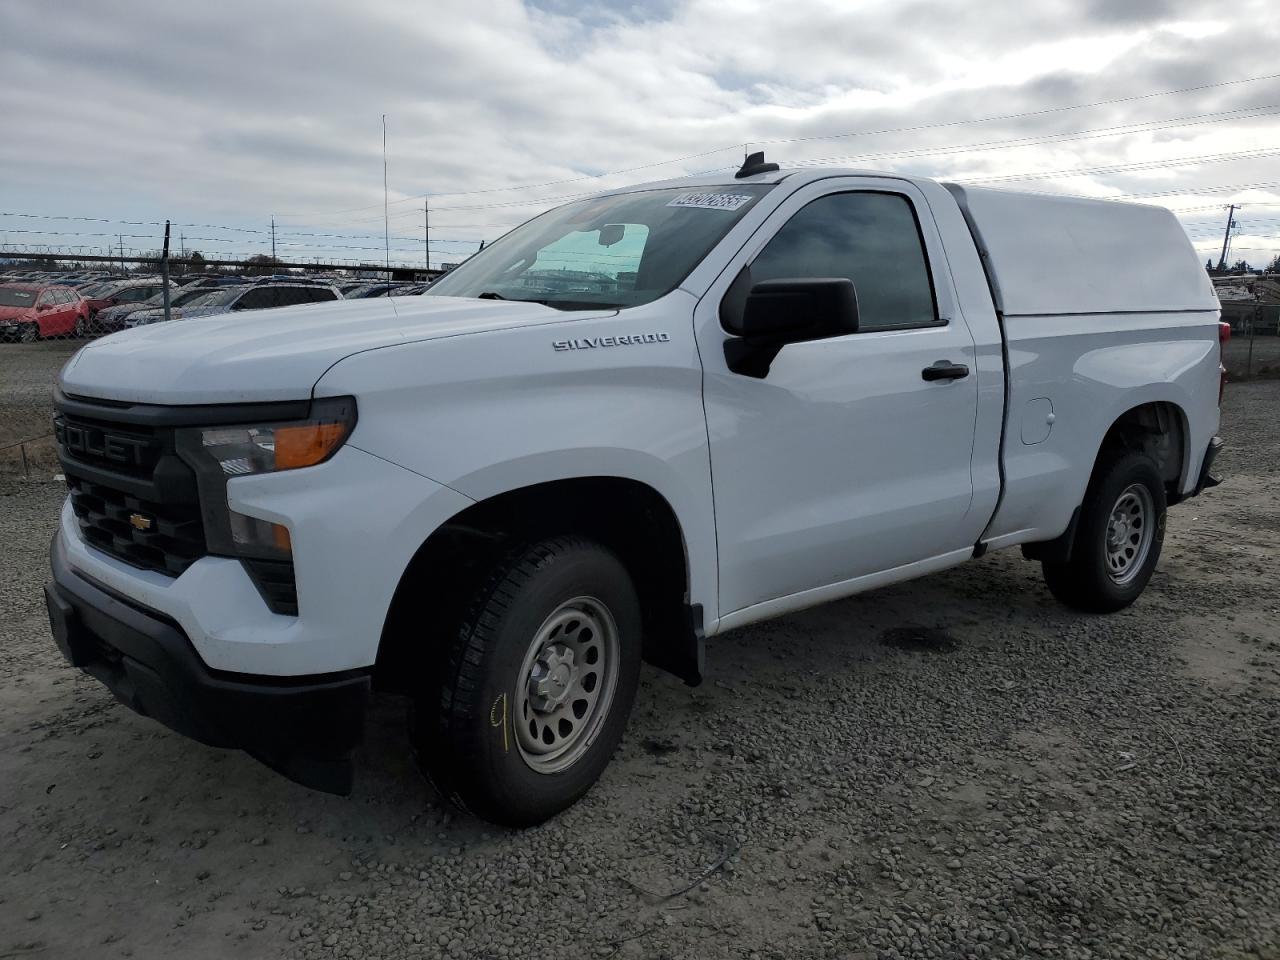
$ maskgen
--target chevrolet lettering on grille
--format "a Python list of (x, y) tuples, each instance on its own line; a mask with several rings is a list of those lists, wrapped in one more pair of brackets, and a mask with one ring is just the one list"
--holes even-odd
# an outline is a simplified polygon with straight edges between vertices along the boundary
[(144, 465), (143, 455), (149, 443), (145, 440), (110, 433), (99, 428), (72, 424), (57, 418), (54, 423), (55, 439), (72, 456), (100, 458), (124, 464)]

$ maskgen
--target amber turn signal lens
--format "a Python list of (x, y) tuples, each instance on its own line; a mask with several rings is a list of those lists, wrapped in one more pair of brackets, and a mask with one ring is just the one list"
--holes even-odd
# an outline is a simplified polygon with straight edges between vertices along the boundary
[(309, 466), (323, 461), (344, 441), (348, 428), (346, 423), (323, 423), (276, 427), (274, 438), (274, 463), (276, 471)]
[(292, 550), (291, 537), (288, 528), (279, 524), (271, 524), (274, 547), (284, 554), (291, 554)]

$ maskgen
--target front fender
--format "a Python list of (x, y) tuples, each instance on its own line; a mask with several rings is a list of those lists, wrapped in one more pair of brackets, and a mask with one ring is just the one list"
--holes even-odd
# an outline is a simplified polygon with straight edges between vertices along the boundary
[[(607, 317), (575, 319), (571, 313), (561, 322), (407, 344), (361, 353), (339, 362), (316, 384), (316, 396), (356, 395), (360, 419), (349, 443), (449, 487), (475, 501), (536, 484), (579, 477), (622, 477), (648, 485), (670, 503), (685, 538), (690, 574), (691, 603), (702, 603), (709, 622), (716, 616), (716, 557), (710, 468), (701, 392), (701, 368), (692, 334), (692, 297), (678, 290), (656, 302)], [(664, 338), (612, 346), (557, 350), (556, 341), (595, 342), (627, 340), (646, 334), (665, 334)]]

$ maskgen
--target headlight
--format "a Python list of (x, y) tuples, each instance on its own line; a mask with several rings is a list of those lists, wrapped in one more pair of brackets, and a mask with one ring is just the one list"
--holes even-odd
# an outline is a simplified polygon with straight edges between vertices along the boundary
[(196, 472), (208, 549), (213, 554), (270, 559), (288, 559), (292, 556), (289, 532), (285, 526), (238, 513), (229, 508), (226, 483), (232, 478), (301, 468), (322, 463), (336, 453), (353, 430), (356, 420), (356, 405), (353, 397), (318, 399), (311, 404), (309, 415), (303, 420), (180, 429), (176, 444), (178, 453)]

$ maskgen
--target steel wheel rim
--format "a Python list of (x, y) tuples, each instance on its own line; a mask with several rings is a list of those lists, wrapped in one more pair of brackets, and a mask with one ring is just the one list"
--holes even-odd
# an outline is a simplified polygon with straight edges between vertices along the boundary
[(1108, 517), (1103, 548), (1107, 572), (1112, 581), (1118, 585), (1124, 585), (1133, 580), (1142, 568), (1150, 551), (1155, 531), (1155, 510), (1152, 495), (1144, 484), (1132, 484), (1123, 491), (1117, 499)]
[(616, 622), (607, 607), (598, 599), (582, 596), (563, 602), (550, 614), (535, 633), (518, 672), (512, 715), (517, 747), (526, 764), (538, 773), (551, 774), (560, 772), (579, 760), (597, 737), (609, 713), (617, 682), (620, 654), (620, 639)]

